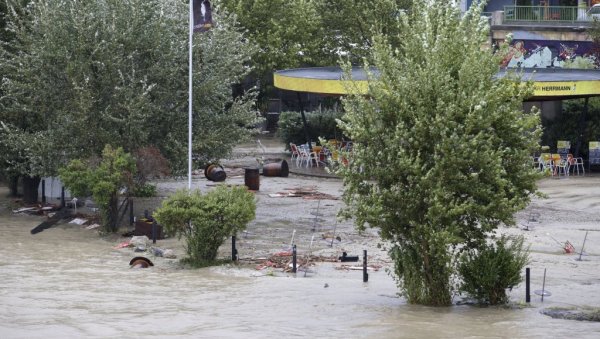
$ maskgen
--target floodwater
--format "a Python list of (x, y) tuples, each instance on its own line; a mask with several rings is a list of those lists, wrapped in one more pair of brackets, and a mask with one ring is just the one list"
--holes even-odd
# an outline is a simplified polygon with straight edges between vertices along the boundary
[(309, 337), (316, 338), (531, 338), (561, 337), (600, 338), (600, 324), (551, 319), (539, 313), (542, 306), (535, 296), (531, 307), (522, 309), (486, 308), (463, 306), (436, 308), (407, 305), (404, 299), (395, 296), (397, 290), (393, 281), (385, 272), (371, 272), (368, 283), (362, 283), (362, 271), (339, 272), (324, 263), (305, 278), (303, 272), (295, 276), (273, 276), (261, 274), (252, 268), (222, 267), (191, 270), (180, 268), (172, 261), (156, 257), (155, 267), (147, 269), (130, 269), (128, 264), (133, 255), (125, 251), (114, 249), (115, 239), (103, 239), (95, 232), (79, 227), (55, 227), (32, 236), (28, 231), (41, 221), (39, 217), (9, 215), (4, 211), (0, 216), (0, 338), (104, 338), (108, 337), (255, 338)]

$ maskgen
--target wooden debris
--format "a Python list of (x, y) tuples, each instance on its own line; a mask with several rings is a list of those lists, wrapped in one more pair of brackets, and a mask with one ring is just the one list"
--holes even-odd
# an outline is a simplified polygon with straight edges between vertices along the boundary
[(285, 188), (283, 189), (287, 191), (269, 194), (270, 197), (301, 197), (306, 200), (325, 200), (323, 199), (332, 200), (338, 200), (339, 198), (335, 196), (317, 191), (317, 186), (303, 186), (305, 187)]
[[(337, 270), (363, 270), (363, 266), (345, 265), (346, 264), (336, 267)], [(378, 265), (372, 264), (367, 266), (367, 270), (370, 270), (377, 271), (383, 267), (380, 265)]]

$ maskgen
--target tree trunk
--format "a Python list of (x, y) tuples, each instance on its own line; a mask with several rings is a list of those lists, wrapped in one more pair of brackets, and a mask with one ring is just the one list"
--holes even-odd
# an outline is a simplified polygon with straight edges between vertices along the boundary
[(29, 176), (23, 176), (23, 199), (24, 203), (29, 204), (34, 204), (38, 202), (38, 189), (41, 178), (38, 176), (31, 177)]
[(8, 194), (12, 197), (17, 197), (18, 195), (18, 186), (19, 176), (10, 176), (8, 179), (8, 184), (10, 193)]
[(108, 211), (106, 211), (107, 219), (106, 229), (110, 232), (118, 232), (118, 221), (119, 217), (118, 204), (118, 196), (115, 192), (110, 199), (108, 206)]

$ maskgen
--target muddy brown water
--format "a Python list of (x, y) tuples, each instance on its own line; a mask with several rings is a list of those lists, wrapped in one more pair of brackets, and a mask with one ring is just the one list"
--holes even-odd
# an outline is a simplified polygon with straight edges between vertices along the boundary
[(334, 272), (325, 264), (318, 266), (315, 272), (304, 277), (302, 273), (295, 277), (261, 275), (249, 268), (222, 267), (193, 270), (181, 269), (172, 261), (163, 260), (151, 269), (130, 269), (127, 264), (132, 255), (113, 248), (114, 242), (99, 237), (96, 233), (77, 227), (55, 227), (33, 236), (28, 231), (39, 221), (39, 217), (3, 215), (0, 220), (0, 338), (153, 337), (258, 338), (305, 337), (334, 338), (443, 338), (484, 337), (513, 338), (564, 337), (595, 338), (600, 332), (600, 324), (551, 319), (539, 313), (539, 308), (513, 309), (483, 308), (468, 306), (433, 308), (409, 305), (401, 298), (395, 296), (396, 288), (391, 278), (384, 272), (370, 272), (369, 283), (363, 284), (360, 272)]
[[(485, 308), (466, 305), (438, 308), (409, 305), (398, 296), (394, 280), (385, 271), (370, 272), (368, 283), (362, 283), (362, 271), (337, 271), (334, 263), (321, 263), (309, 274), (267, 274), (250, 266), (225, 266), (192, 270), (180, 268), (177, 261), (150, 257), (156, 265), (148, 269), (130, 269), (128, 263), (136, 254), (127, 249), (114, 249), (123, 238), (102, 237), (95, 231), (74, 225), (59, 225), (32, 236), (29, 231), (41, 221), (40, 217), (11, 214), (5, 207), (0, 207), (0, 338), (104, 338), (108, 337), (203, 338), (282, 338), (286, 337), (335, 338), (593, 338), (600, 338), (600, 324), (555, 319), (539, 314), (542, 308), (561, 298), (558, 292), (544, 304), (533, 294), (530, 308)], [(269, 200), (267, 195), (289, 185), (289, 181), (281, 180), (281, 187), (261, 188), (259, 199), (270, 203), (258, 211), (268, 221), (250, 225), (249, 231), (256, 233), (280, 218), (273, 210), (283, 208), (293, 200)], [(340, 224), (338, 229), (343, 239), (352, 237), (357, 250), (373, 239), (368, 237), (362, 240), (352, 233), (350, 226)], [(312, 220), (310, 216), (298, 230), (298, 241), (308, 242)], [(260, 254), (279, 249), (285, 240), (276, 239), (255, 250)], [(240, 246), (250, 246), (260, 238), (256, 235), (240, 239)], [(512, 292), (511, 297), (516, 302), (523, 300), (521, 287)], [(324, 207), (335, 211), (338, 202), (328, 201)], [(315, 249), (327, 254), (327, 246), (319, 242)], [(590, 285), (571, 285), (574, 292), (579, 288), (598, 286), (594, 283)], [(265, 235), (280, 236), (273, 227)], [(580, 264), (597, 265), (596, 258)]]

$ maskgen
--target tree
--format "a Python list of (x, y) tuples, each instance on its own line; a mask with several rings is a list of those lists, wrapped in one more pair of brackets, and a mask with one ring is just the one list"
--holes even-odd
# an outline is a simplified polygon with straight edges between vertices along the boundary
[(389, 37), (392, 45), (398, 45), (399, 41), (392, 39), (398, 35), (398, 28), (397, 21), (401, 12), (410, 8), (412, 1), (406, 0), (357, 0), (353, 1), (337, 0), (328, 0), (324, 1), (313, 1), (320, 16), (324, 34), (324, 39), (323, 43), (325, 50), (329, 52), (331, 63), (337, 63), (339, 55), (344, 55), (354, 63), (361, 63), (363, 58), (369, 56), (372, 45), (372, 37), (377, 33), (381, 33)]
[(100, 209), (103, 224), (106, 232), (116, 232), (118, 229), (118, 212), (119, 192), (123, 187), (129, 192), (133, 187), (133, 177), (135, 173), (135, 162), (132, 156), (124, 151), (121, 147), (115, 149), (109, 145), (106, 145), (102, 153), (102, 158), (97, 165), (91, 160), (86, 161), (78, 159), (73, 160), (66, 166), (59, 170), (61, 180), (65, 185), (75, 196), (86, 197), (91, 194), (94, 200), (98, 205)]
[[(21, 176), (51, 175), (71, 159), (99, 155), (105, 143), (122, 147), (129, 153), (146, 146), (155, 146), (167, 157), (175, 171), (184, 171), (187, 157), (188, 67), (188, 7), (181, 0), (138, 0), (62, 1), (34, 0), (24, 9), (25, 15), (9, 10), (8, 25), (15, 37), (11, 44), (4, 44), (0, 52), (0, 72), (3, 76), (2, 87), (3, 95), (0, 99), (0, 119), (31, 139), (40, 133), (46, 138), (44, 143), (50, 146), (48, 162), (43, 162), (38, 173), (24, 165)], [(232, 86), (240, 82), (251, 69), (248, 64), (253, 48), (235, 26), (235, 18), (215, 13), (216, 28), (207, 33), (194, 36), (194, 133), (193, 150), (200, 161), (214, 160), (228, 155), (236, 143), (250, 136), (257, 119), (253, 106), (255, 95), (249, 91), (233, 98)], [(29, 154), (25, 159), (46, 156), (24, 147), (18, 154)], [(8, 0), (9, 8), (17, 8), (15, 0)]]
[(374, 32), (381, 31), (393, 35), (400, 10), (409, 8), (410, 0), (364, 0), (352, 1), (330, 0), (221, 0), (220, 4), (229, 11), (237, 14), (241, 26), (247, 30), (249, 39), (259, 47), (252, 60), (256, 68), (253, 75), (260, 83), (261, 93), (268, 96), (272, 90), (273, 71), (289, 68), (336, 65), (342, 55), (350, 56), (353, 62), (361, 62), (362, 57), (366, 56), (371, 46), (371, 38)]
[(588, 29), (588, 33), (592, 41), (592, 45), (590, 53), (595, 59), (595, 66), (600, 69), (600, 20), (594, 19), (592, 26)]
[(221, 5), (229, 11), (236, 14), (240, 23), (246, 30), (250, 41), (259, 47), (252, 59), (255, 69), (254, 76), (261, 84), (261, 90), (267, 92), (271, 90), (272, 74), (274, 70), (297, 67), (321, 65), (323, 56), (322, 43), (323, 35), (319, 16), (312, 0), (221, 0)]
[(461, 250), (483, 246), (488, 236), (501, 224), (514, 224), (513, 213), (526, 205), (535, 189), (536, 174), (529, 164), (530, 153), (537, 148), (540, 132), (538, 112), (523, 113), (522, 100), (532, 93), (531, 83), (519, 87), (511, 76), (498, 80), (499, 60), (486, 46), (489, 28), (480, 6), (474, 6), (462, 17), (457, 7), (440, 0), (430, 1), (416, 0), (410, 13), (400, 15), (399, 26), (401, 48), (393, 48), (384, 36), (375, 38), (372, 59), (379, 72), (377, 79), (372, 76), (368, 96), (351, 95), (344, 102), (346, 114), (340, 126), (354, 142), (349, 164), (338, 168), (346, 187), (343, 197), (347, 205), (343, 215), (355, 217), (358, 228), (379, 227), (382, 238), (391, 242), (390, 252), (395, 264), (394, 272), (400, 289), (410, 303), (433, 305), (449, 305), (454, 289), (451, 282), (455, 267), (457, 253)]

